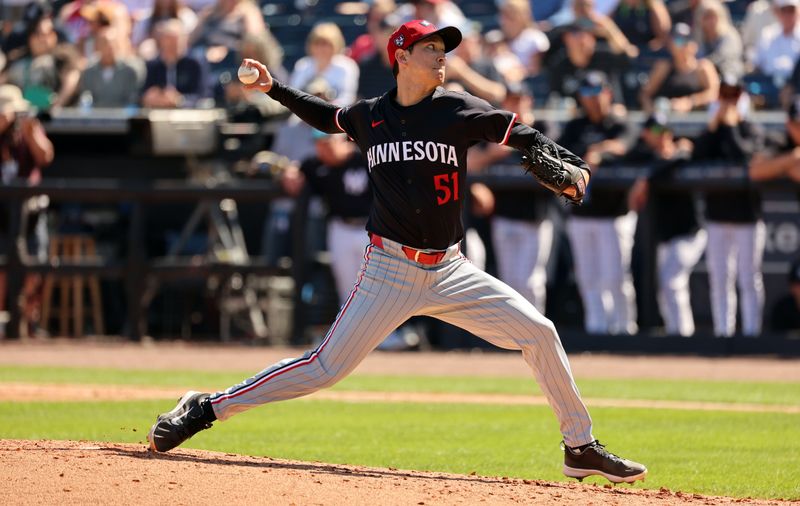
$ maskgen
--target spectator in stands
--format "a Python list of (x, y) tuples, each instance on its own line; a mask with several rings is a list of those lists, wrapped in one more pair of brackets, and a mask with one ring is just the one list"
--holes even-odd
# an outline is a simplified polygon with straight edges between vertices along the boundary
[(719, 87), (719, 76), (712, 62), (705, 58), (697, 58), (698, 45), (692, 38), (689, 26), (683, 23), (678, 23), (673, 28), (669, 44), (671, 58), (657, 61), (654, 65), (647, 83), (643, 88), (640, 96), (642, 108), (651, 113), (654, 107), (654, 99), (661, 97), (669, 99), (670, 110), (677, 112), (685, 112), (704, 107), (716, 99)]
[[(30, 112), (30, 106), (23, 98), (21, 90), (12, 84), (0, 85), (0, 172), (2, 176), (0, 183), (5, 185), (17, 178), (23, 179), (31, 186), (37, 185), (41, 179), (41, 171), (52, 162), (54, 153), (53, 146), (40, 122)], [(46, 204), (38, 196), (22, 207), (23, 223), (27, 223), (27, 231), (30, 236), (27, 242), (27, 251), (22, 253), (33, 256), (38, 261), (45, 261), (47, 256), (47, 240)], [(33, 296), (39, 284), (39, 276), (31, 275), (26, 278), (23, 289), (26, 301), (23, 310), (28, 321), (35, 321)], [(0, 206), (0, 251), (6, 252), (14, 239), (7, 236), (8, 217), (4, 216), (5, 206)], [(5, 309), (6, 279), (5, 272), (0, 271), (0, 312)]]
[(777, 21), (774, 8), (771, 0), (755, 0), (748, 5), (744, 19), (740, 28), (746, 61), (752, 62), (755, 57), (756, 47), (759, 39), (764, 29), (769, 26), (778, 22)]
[(235, 70), (240, 59), (236, 53), (240, 47), (243, 39), (246, 35), (253, 34), (258, 35), (266, 32), (266, 26), (261, 12), (257, 4), (252, 0), (217, 0), (214, 5), (207, 8), (200, 13), (196, 28), (189, 37), (189, 47), (197, 49), (197, 53), (193, 52), (196, 58), (206, 60), (212, 64), (223, 68)]
[(613, 93), (614, 101), (622, 102), (623, 93), (622, 88), (622, 73), (629, 65), (629, 58), (623, 53), (610, 50), (604, 47), (600, 47), (594, 32), (579, 24), (573, 24), (562, 29), (562, 39), (565, 46), (553, 54), (548, 55), (546, 59), (546, 69), (549, 73), (550, 89), (557, 92), (564, 97), (576, 97), (581, 80), (589, 73), (596, 71), (604, 71)]
[(146, 65), (147, 71), (142, 98), (142, 106), (150, 108), (162, 108), (193, 107), (199, 99), (206, 95), (203, 76), (203, 70), (199, 62), (187, 55), (187, 37), (182, 23), (178, 20), (173, 19), (161, 23), (158, 27), (156, 35), (159, 54), (155, 59), (148, 61)]
[(97, 54), (94, 62), (82, 72), (79, 88), (82, 104), (84, 100), (84, 94), (88, 94), (94, 107), (124, 107), (137, 104), (142, 83), (135, 67), (119, 56), (118, 37), (113, 28), (106, 28), (98, 33), (95, 40)]
[(457, 83), (468, 92), (493, 104), (500, 104), (505, 97), (506, 89), (502, 77), (492, 61), (483, 56), (481, 43), (482, 39), (478, 26), (468, 25), (462, 31), (462, 43), (447, 57), (447, 80), (449, 84)]
[(682, 23), (686, 24), (694, 30), (696, 22), (696, 12), (701, 0), (672, 0), (666, 3), (668, 11), (673, 24)]
[[(584, 307), (584, 323), (586, 331), (593, 334), (632, 334), (636, 332), (635, 294), (630, 272), (631, 255), (637, 215), (626, 208), (626, 189), (606, 188), (595, 184), (590, 190), (582, 206), (574, 208), (567, 226), (573, 256), (576, 279)], [(630, 137), (626, 120), (612, 106), (612, 93), (604, 73), (596, 71), (588, 73), (581, 83), (578, 94), (583, 114), (567, 123), (558, 142), (566, 148), (582, 157), (595, 171), (602, 171), (602, 164), (625, 154), (629, 148)]]
[(670, 179), (675, 169), (683, 165), (691, 156), (693, 145), (687, 138), (676, 139), (664, 115), (658, 114), (651, 116), (645, 121), (638, 141), (630, 151), (623, 157), (622, 161), (647, 167), (647, 174), (639, 178), (633, 186), (628, 196), (629, 209), (640, 213), (648, 202), (653, 215), (653, 221), (650, 229), (657, 244), (656, 261), (658, 285), (657, 298), (661, 315), (664, 321), (666, 333), (670, 335), (690, 336), (694, 334), (695, 327), (690, 300), (689, 283), (691, 272), (702, 256), (706, 246), (707, 235), (698, 222), (693, 195), (688, 192), (659, 191), (658, 182)]
[(498, 14), (500, 27), (505, 37), (506, 42), (511, 50), (519, 59), (531, 75), (537, 75), (539, 71), (543, 54), (547, 52), (550, 47), (550, 43), (546, 35), (537, 27), (532, 15), (531, 6), (528, 0), (500, 0), (499, 5), (499, 10)]
[(502, 77), (502, 80), (507, 83), (518, 82), (522, 81), (528, 76), (528, 72), (521, 60), (511, 50), (502, 31), (497, 28), (486, 33), (483, 39), (483, 50), (487, 59), (491, 60), (494, 66)]
[(631, 44), (641, 49), (647, 49), (653, 51), (660, 49), (665, 45), (668, 39), (671, 27), (671, 22), (668, 11), (662, 0), (621, 0), (611, 18), (622, 33), (627, 37)]
[[(556, 27), (570, 24), (576, 22), (576, 13), (575, 0), (566, 0), (561, 3), (561, 8), (554, 14), (547, 18), (546, 25)], [(597, 0), (593, 2), (592, 9), (603, 16), (610, 16), (617, 7), (620, 0)], [(537, 17), (535, 19), (546, 19)]]
[(80, 77), (78, 56), (74, 48), (68, 44), (58, 44), (57, 35), (51, 18), (43, 17), (32, 26), (28, 37), (27, 54), (10, 65), (7, 71), (7, 81), (21, 88), (26, 99), (37, 107), (44, 109), (69, 105), (75, 97)]
[[(397, 8), (394, 0), (374, 0), (370, 3), (367, 15), (367, 33), (359, 35), (350, 46), (348, 55), (360, 65), (362, 61), (373, 56), (377, 53), (383, 53), (383, 46), (379, 41), (385, 37), (384, 32), (389, 28), (386, 26), (393, 22), (389, 34), (402, 23), (401, 19), (395, 17), (396, 21), (391, 22), (391, 16)], [(390, 17), (388, 21), (386, 17)]]
[(296, 62), (289, 81), (290, 86), (301, 89), (306, 87), (312, 80), (318, 77), (324, 78), (335, 92), (336, 96), (334, 102), (340, 105), (348, 105), (355, 101), (357, 88), (359, 80), (359, 68), (353, 60), (343, 54), (345, 46), (342, 32), (336, 24), (327, 22), (316, 24), (307, 37), (306, 46), (307, 55)]
[[(115, 27), (122, 37), (129, 37), (129, 27), (130, 23), (125, 6), (115, 2), (100, 2), (84, 4), (79, 10), (79, 14), (87, 22), (87, 28), (77, 41), (76, 46), (81, 56), (82, 63), (92, 58), (96, 52), (95, 43), (97, 35), (100, 31), (110, 27)], [(119, 15), (119, 10), (124, 11), (124, 15)]]
[(195, 12), (184, 4), (181, 0), (154, 0), (150, 6), (140, 13), (133, 27), (131, 37), (133, 44), (137, 47), (144, 41), (154, 37), (156, 27), (160, 22), (172, 19), (177, 19), (182, 22), (186, 33), (192, 33), (196, 27), (198, 22), (198, 18)]
[[(367, 56), (363, 56), (358, 64), (359, 72), (357, 95), (361, 98), (370, 98), (382, 95), (386, 90), (391, 89), (396, 85), (386, 51), (373, 51)], [(378, 27), (370, 32), (370, 40), (377, 47), (386, 47), (390, 36), (400, 23), (398, 18), (394, 16), (387, 16), (379, 21)]]
[(629, 41), (616, 24), (613, 19), (602, 13), (596, 9), (595, 0), (573, 0), (574, 23), (584, 27), (592, 31), (599, 41), (604, 41), (608, 46), (612, 52), (625, 54), (630, 58), (636, 58), (639, 54), (639, 49)]
[(778, 22), (765, 28), (758, 39), (753, 61), (753, 65), (757, 71), (771, 78), (777, 87), (782, 87), (790, 77), (800, 54), (800, 19), (797, 14), (800, 7), (800, 0), (774, 0), (775, 11)]
[[(239, 80), (231, 76), (225, 83), (220, 83), (223, 88), (224, 103), (230, 120), (236, 122), (261, 122), (265, 118), (285, 112), (285, 108), (276, 101), (269, 98), (266, 94), (245, 90)], [(248, 58), (263, 62), (275, 69), (275, 73), (271, 72), (276, 80), (288, 81), (288, 74), (282, 64), (283, 53), (281, 47), (270, 32), (267, 31), (259, 35), (247, 35), (242, 42), (242, 47), (239, 51), (243, 58)]]
[(749, 176), (754, 181), (760, 181), (781, 178), (789, 178), (800, 184), (800, 97), (795, 96), (787, 109), (786, 130), (773, 132), (767, 140), (767, 149), (763, 152), (758, 152), (752, 157), (749, 169)]
[[(553, 243), (553, 224), (547, 217), (548, 205), (552, 200), (551, 196), (526, 187), (494, 189), (494, 212), (491, 224), (491, 231), (499, 278), (524, 296), (544, 315), (546, 294), (546, 269)], [(468, 158), (468, 170), (499, 174), (508, 174), (509, 167), (518, 166), (519, 156), (511, 148), (497, 144), (471, 147)], [(517, 122), (535, 127), (544, 134), (548, 134), (547, 124), (535, 122), (532, 93), (523, 85), (515, 83), (509, 85), (501, 107), (518, 115)], [(472, 194), (480, 196), (482, 189)]]
[[(131, 18), (126, 6), (117, 0), (76, 0), (69, 3), (62, 8), (59, 16), (67, 31), (70, 41), (75, 44), (80, 55), (82, 64), (95, 53), (94, 39), (98, 31), (106, 27), (114, 27), (120, 37), (120, 41), (125, 41), (130, 45), (131, 25)], [(131, 48), (127, 47), (124, 49), (126, 56)]]
[(461, 27), (468, 21), (456, 3), (451, 0), (410, 0), (407, 6), (402, 6), (397, 12), (404, 22), (414, 19), (422, 19), (427, 20), (438, 26), (454, 26)]
[(698, 28), (695, 33), (698, 40), (698, 59), (706, 58), (712, 62), (720, 75), (728, 74), (740, 77), (744, 74), (744, 59), (742, 43), (740, 36), (730, 19), (730, 13), (720, 0), (703, 0), (699, 8), (700, 20)]
[(50, 2), (46, 0), (35, 0), (26, 4), (22, 13), (22, 18), (11, 27), (11, 31), (7, 34), (3, 34), (2, 51), (6, 53), (7, 61), (9, 65), (19, 58), (24, 56), (28, 50), (28, 36), (32, 29), (44, 18), (48, 18), (53, 22), (59, 43), (68, 40), (62, 28), (58, 26), (58, 20), (54, 18), (54, 9)]
[[(745, 336), (757, 337), (761, 332), (764, 292), (761, 268), (767, 230), (761, 218), (760, 193), (751, 185), (721, 187), (707, 191), (705, 197), (705, 213), (708, 235), (706, 258), (708, 265), (714, 333), (720, 337), (732, 337), (736, 327), (736, 288), (734, 284), (737, 280), (741, 299), (742, 331)], [(764, 139), (761, 129), (743, 117), (737, 105), (744, 88), (743, 83), (725, 81), (720, 88), (718, 107), (705, 132), (695, 140), (694, 159), (739, 165), (747, 164), (753, 155), (763, 149)]]
[(773, 330), (795, 332), (800, 331), (800, 258), (790, 265), (788, 280), (789, 290), (789, 294), (779, 299), (773, 307), (771, 321), (771, 326)]

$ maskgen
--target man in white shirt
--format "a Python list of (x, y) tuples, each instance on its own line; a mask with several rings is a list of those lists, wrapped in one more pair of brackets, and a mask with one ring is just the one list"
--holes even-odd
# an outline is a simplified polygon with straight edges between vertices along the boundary
[(800, 55), (800, 26), (798, 14), (800, 7), (800, 0), (773, 0), (775, 14), (777, 19), (776, 23), (765, 28), (759, 38), (753, 63), (756, 68), (765, 74), (772, 77), (776, 85), (780, 87), (787, 81), (791, 74), (797, 60)]

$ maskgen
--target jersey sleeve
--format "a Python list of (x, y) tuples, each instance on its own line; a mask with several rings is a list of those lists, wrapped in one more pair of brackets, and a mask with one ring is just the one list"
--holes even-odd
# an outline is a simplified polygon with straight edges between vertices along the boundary
[(461, 112), (466, 134), (471, 141), (486, 141), (506, 145), (510, 137), (512, 128), (517, 121), (517, 114), (507, 111), (494, 108), (488, 102), (465, 93)]
[(357, 103), (352, 105), (343, 107), (337, 109), (334, 118), (337, 130), (337, 133), (345, 133), (352, 140), (356, 140), (358, 136), (357, 133), (360, 122), (360, 118)]

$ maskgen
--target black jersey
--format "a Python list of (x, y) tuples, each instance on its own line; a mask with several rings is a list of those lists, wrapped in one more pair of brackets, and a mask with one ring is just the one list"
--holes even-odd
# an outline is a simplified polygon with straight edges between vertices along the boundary
[(366, 218), (369, 214), (372, 198), (366, 164), (359, 152), (355, 151), (340, 166), (332, 167), (322, 163), (317, 156), (304, 161), (300, 168), (314, 192), (323, 196), (327, 204), (329, 217), (350, 218)]
[[(587, 151), (589, 146), (599, 142), (613, 139), (628, 140), (629, 132), (627, 124), (623, 119), (612, 116), (608, 116), (598, 123), (594, 123), (587, 116), (581, 116), (567, 122), (559, 140), (566, 148), (582, 155)], [(572, 213), (576, 216), (596, 218), (600, 217), (605, 218), (621, 216), (627, 213), (627, 190), (614, 188), (590, 187), (587, 191), (583, 206), (573, 208)]]
[(396, 102), (396, 88), (378, 98), (361, 101), (342, 109), (301, 91), (275, 81), (268, 93), (305, 121), (320, 130), (329, 133), (344, 132), (359, 145), (366, 160), (373, 191), (373, 204), (367, 226), (368, 231), (418, 249), (445, 249), (463, 239), (461, 211), (466, 189), (465, 185), (467, 150), (475, 142), (484, 141), (510, 145), (518, 149), (547, 145), (557, 150), (561, 158), (587, 171), (589, 167), (581, 158), (547, 138), (538, 130), (515, 122), (517, 115), (508, 111), (494, 109), (488, 102), (465, 93), (447, 91), (440, 87), (415, 105), (404, 107)]
[(479, 140), (503, 143), (508, 140), (516, 115), (510, 112), (493, 109), (488, 103), (471, 95), (437, 88), (433, 93), (418, 103), (407, 107), (400, 105), (394, 100), (396, 89), (378, 98), (359, 102), (338, 112), (337, 120), (342, 130), (355, 140), (365, 154), (374, 193), (374, 203), (367, 226), (368, 231), (412, 247), (424, 249), (444, 249), (464, 238), (460, 212), (467, 188), (466, 181), (467, 149)]

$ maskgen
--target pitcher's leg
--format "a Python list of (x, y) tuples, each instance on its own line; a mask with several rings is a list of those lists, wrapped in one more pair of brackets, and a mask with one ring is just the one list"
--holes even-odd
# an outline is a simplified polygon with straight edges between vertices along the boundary
[(332, 385), (347, 375), (392, 331), (410, 317), (418, 306), (420, 297), (418, 285), (425, 272), (403, 263), (369, 245), (364, 266), (356, 284), (323, 341), (316, 349), (308, 352), (299, 358), (280, 361), (241, 383), (211, 396), (211, 402), (216, 418), (223, 420), (235, 414), (265, 403), (303, 396)]
[(538, 312), (532, 304), (504, 283), (479, 270), (466, 261), (453, 263), (442, 270), (440, 279), (429, 294), (426, 314), (460, 327), (502, 348), (522, 351), (524, 360), (528, 363), (557, 417), (566, 445), (579, 446), (593, 442), (591, 417), (582, 401), (572, 375), (567, 357), (553, 323)]

